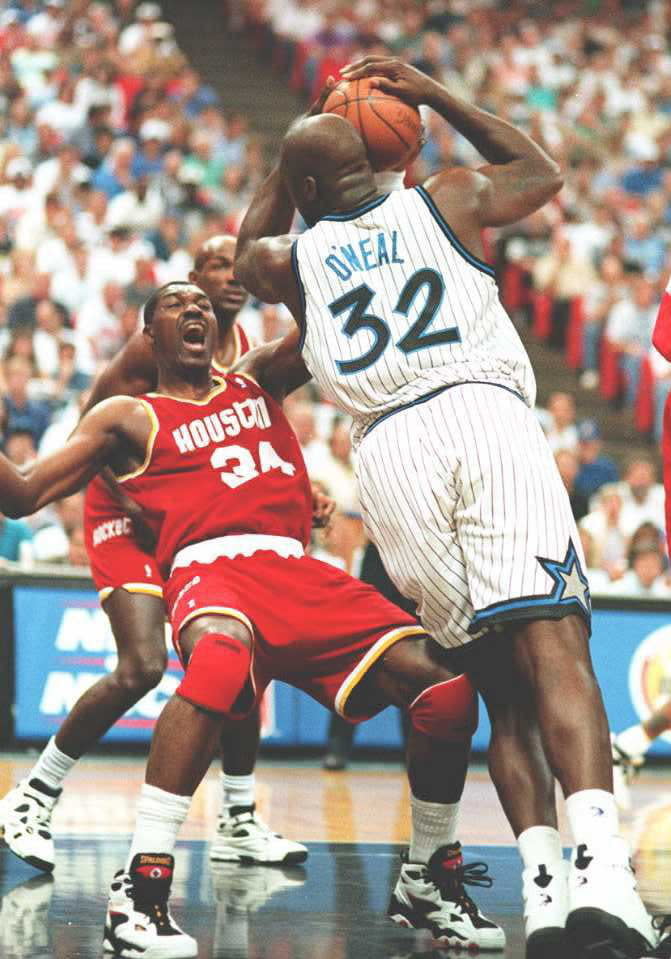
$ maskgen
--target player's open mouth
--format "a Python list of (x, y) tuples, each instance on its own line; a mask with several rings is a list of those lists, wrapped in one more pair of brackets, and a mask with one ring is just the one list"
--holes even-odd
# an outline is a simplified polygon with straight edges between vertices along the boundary
[(198, 320), (194, 320), (186, 323), (182, 330), (182, 338), (185, 345), (191, 348), (202, 348), (205, 344), (207, 336), (207, 325), (204, 321)]

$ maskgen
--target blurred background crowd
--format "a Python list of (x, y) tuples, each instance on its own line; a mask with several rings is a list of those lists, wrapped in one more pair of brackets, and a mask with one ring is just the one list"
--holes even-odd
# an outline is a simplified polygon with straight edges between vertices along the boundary
[[(650, 348), (652, 326), (671, 268), (671, 10), (663, 1), (587, 0), (547, 5), (487, 0), (332, 0), (236, 0), (221, 7), (232, 31), (253, 44), (278, 79), (308, 101), (349, 60), (370, 53), (401, 55), (461, 95), (525, 128), (562, 164), (567, 184), (556, 200), (515, 227), (489, 232), (485, 239), (507, 307), (524, 336), (546, 344), (565, 371), (565, 388), (552, 394), (539, 414), (568, 490), (587, 553), (593, 591), (671, 597), (657, 450), (663, 404), (671, 385), (671, 367)], [(5, 453), (19, 466), (58, 446), (74, 427), (93, 377), (138, 327), (140, 306), (158, 284), (188, 275), (195, 249), (209, 235), (236, 231), (253, 192), (266, 172), (273, 153), (255, 130), (254, 118), (228, 108), (179, 48), (160, 4), (129, 0), (12, 0), (0, 3), (0, 433)], [(357, 573), (364, 555), (348, 426), (309, 386), (286, 404), (313, 478), (338, 500), (339, 512), (331, 531), (314, 544), (319, 554)], [(85, 564), (79, 495), (24, 521), (1, 520), (0, 557), (7, 561)], [(409, 186), (445, 166), (480, 162), (472, 147), (434, 114), (426, 113), (427, 144), (405, 178)], [(627, 409), (650, 453), (626, 460), (605, 455), (599, 409), (606, 403)], [(258, 341), (282, 335), (291, 319), (275, 307), (250, 301), (239, 320)], [(584, 396), (594, 396), (594, 409), (585, 409)]]

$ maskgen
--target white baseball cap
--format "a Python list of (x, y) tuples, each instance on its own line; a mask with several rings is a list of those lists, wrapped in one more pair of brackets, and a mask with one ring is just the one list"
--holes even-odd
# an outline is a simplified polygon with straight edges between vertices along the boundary
[(5, 169), (6, 177), (10, 180), (20, 176), (27, 178), (32, 175), (33, 169), (30, 161), (23, 157), (13, 157), (7, 164)]

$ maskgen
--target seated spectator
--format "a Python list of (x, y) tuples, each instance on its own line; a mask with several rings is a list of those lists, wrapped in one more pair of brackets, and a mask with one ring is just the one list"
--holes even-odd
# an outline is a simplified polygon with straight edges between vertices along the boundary
[(576, 489), (575, 482), (579, 467), (578, 455), (572, 450), (560, 449), (555, 454), (555, 459), (561, 477), (568, 494), (572, 512), (575, 520), (578, 521), (588, 514), (588, 498)]
[(309, 475), (322, 478), (326, 473), (329, 460), (329, 450), (325, 443), (318, 437), (317, 432), (314, 411), (311, 404), (299, 401), (295, 401), (286, 408), (288, 419), (298, 439)]
[(660, 536), (636, 537), (628, 553), (628, 568), (620, 580), (611, 584), (610, 594), (637, 597), (671, 598), (671, 587), (664, 573), (665, 567), (665, 558)]
[(664, 488), (657, 480), (657, 467), (651, 459), (637, 458), (629, 462), (620, 487), (623, 505), (619, 522), (623, 535), (629, 538), (643, 523), (650, 522), (658, 529), (664, 529)]
[(622, 497), (619, 484), (605, 484), (599, 491), (595, 507), (580, 521), (579, 528), (589, 535), (593, 544), (592, 555), (593, 567), (604, 571), (611, 580), (619, 578), (626, 567), (626, 554), (628, 538), (623, 534), (620, 524), (620, 517), (622, 510)]
[(334, 419), (328, 444), (329, 450), (321, 465), (316, 464), (310, 472), (311, 479), (322, 482), (329, 490), (329, 495), (335, 499), (337, 511), (359, 517), (359, 506), (356, 488), (356, 478), (351, 456), (351, 443), (349, 426), (343, 418), (339, 416)]
[(604, 333), (619, 353), (621, 367), (626, 377), (626, 398), (628, 405), (633, 406), (638, 391), (641, 363), (649, 348), (657, 312), (657, 296), (655, 283), (648, 277), (638, 273), (632, 280), (630, 290), (610, 309)]
[(85, 302), (80, 311), (76, 331), (76, 349), (82, 372), (89, 375), (95, 374), (99, 364), (115, 355), (122, 343), (120, 320), (125, 304), (123, 289), (119, 283), (109, 279), (105, 284), (101, 291)]
[(536, 290), (551, 297), (552, 301), (552, 329), (549, 341), (552, 346), (564, 347), (571, 300), (582, 295), (596, 279), (594, 267), (589, 260), (577, 256), (573, 251), (569, 238), (561, 230), (556, 230), (553, 236), (550, 252), (538, 259), (533, 270), (533, 279)]
[(588, 287), (582, 298), (583, 309), (582, 372), (579, 385), (584, 389), (595, 389), (599, 384), (600, 345), (605, 322), (612, 308), (626, 293), (623, 264), (620, 258), (614, 255), (606, 255), (599, 266), (599, 279)]
[(149, 186), (149, 180), (147, 176), (140, 176), (129, 189), (118, 194), (110, 201), (107, 211), (107, 224), (110, 229), (120, 226), (125, 226), (135, 233), (144, 234), (157, 228), (164, 211), (164, 205), (159, 191)]
[(575, 420), (576, 411), (574, 398), (570, 394), (562, 392), (557, 392), (550, 395), (547, 406), (547, 410), (540, 412), (540, 421), (553, 454), (559, 450), (577, 450), (578, 436)]
[(33, 534), (25, 520), (13, 519), (0, 514), (0, 558), (13, 562), (24, 562), (29, 561), (32, 554), (31, 549)]
[(30, 364), (23, 357), (15, 356), (5, 363), (6, 394), (3, 399), (4, 415), (4, 433), (6, 437), (16, 430), (29, 431), (33, 436), (36, 444), (38, 444), (50, 421), (50, 410), (44, 402), (30, 399), (28, 395), (28, 386), (31, 376)]
[(614, 461), (602, 453), (603, 444), (600, 429), (597, 422), (592, 419), (586, 419), (579, 422), (578, 427), (578, 447), (579, 469), (575, 481), (575, 489), (589, 500), (604, 484), (617, 482), (619, 478), (619, 473)]

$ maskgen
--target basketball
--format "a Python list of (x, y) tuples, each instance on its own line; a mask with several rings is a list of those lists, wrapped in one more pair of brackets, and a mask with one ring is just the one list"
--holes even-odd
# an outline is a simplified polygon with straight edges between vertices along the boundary
[(401, 167), (417, 148), (422, 130), (421, 118), (416, 108), (389, 94), (371, 85), (373, 78), (363, 78), (350, 81), (343, 81), (336, 86), (324, 103), (323, 112), (336, 114), (345, 118), (358, 130), (367, 149), (372, 167), (377, 171)]

